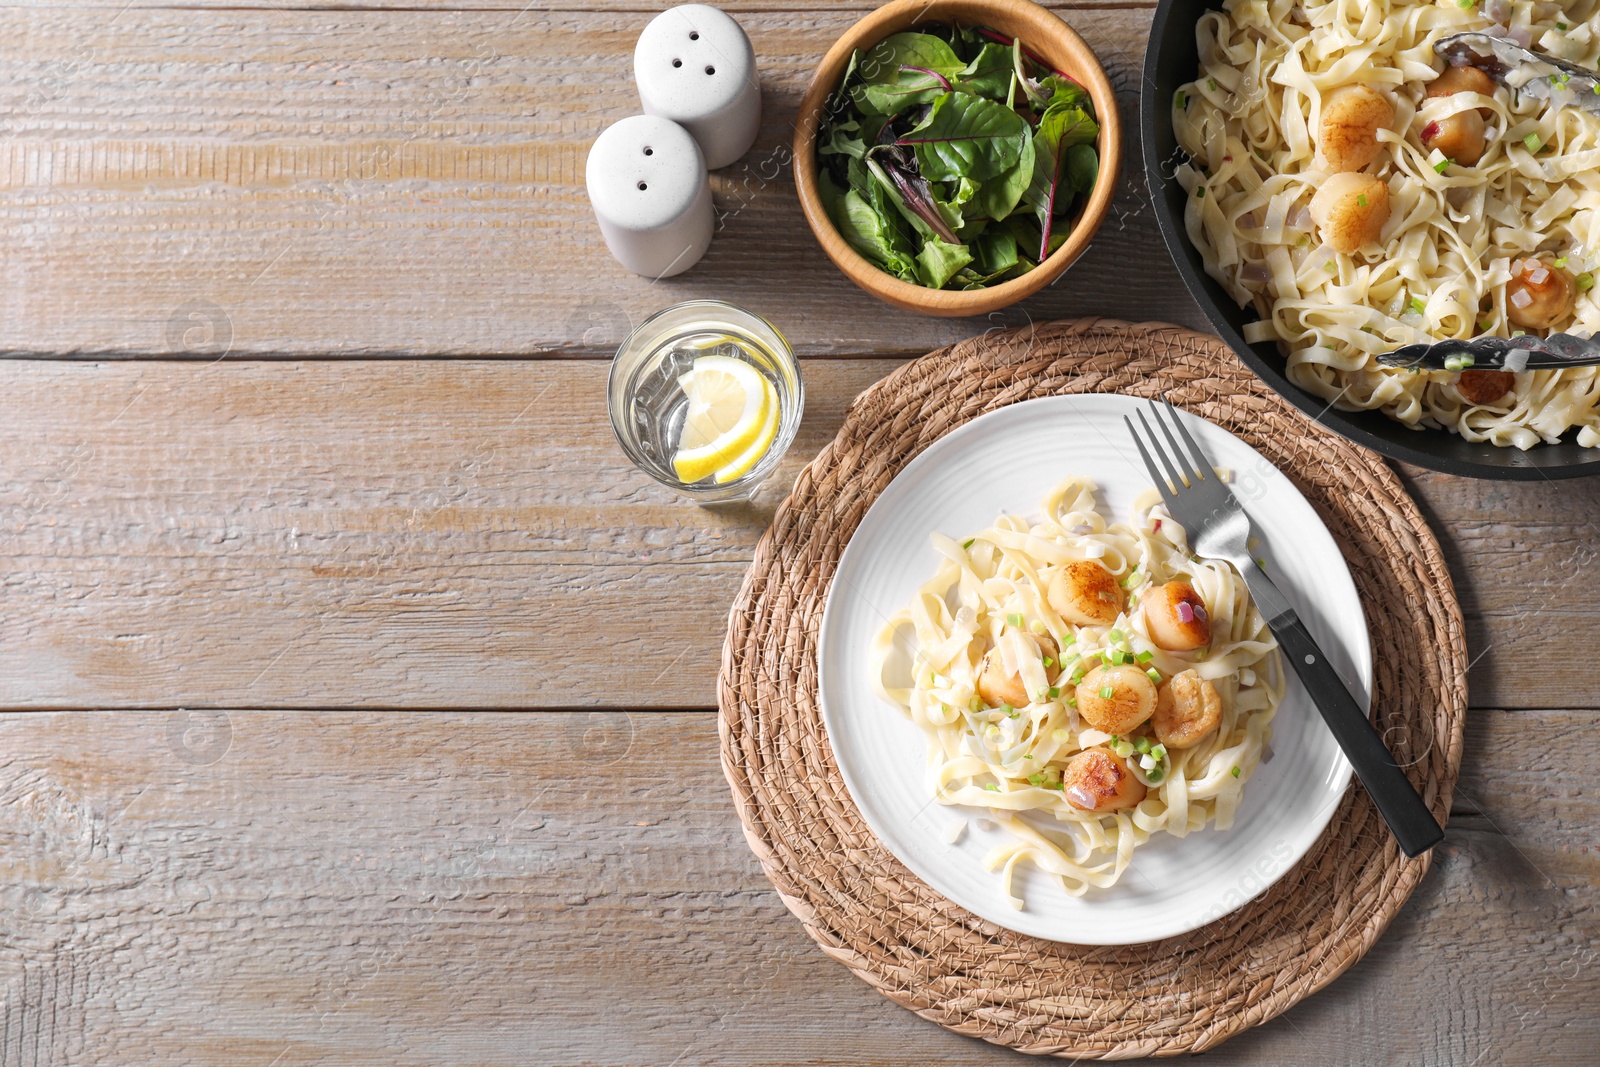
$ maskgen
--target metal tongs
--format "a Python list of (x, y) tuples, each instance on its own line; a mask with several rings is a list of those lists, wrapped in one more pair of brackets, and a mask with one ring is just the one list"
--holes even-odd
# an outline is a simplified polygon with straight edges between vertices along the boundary
[(1461, 371), (1468, 369), (1485, 369), (1514, 371), (1569, 368), (1600, 365), (1600, 342), (1569, 334), (1557, 334), (1547, 337), (1523, 335), (1509, 338), (1492, 336), (1406, 345), (1394, 351), (1375, 355), (1377, 363), (1387, 366), (1427, 370)]
[[(1600, 73), (1519, 45), (1515, 41), (1479, 32), (1466, 32), (1442, 38), (1434, 44), (1434, 51), (1455, 66), (1474, 66), (1515, 92), (1600, 115)], [(1600, 341), (1569, 334), (1558, 334), (1548, 337), (1522, 336), (1507, 338), (1493, 336), (1408, 345), (1375, 357), (1379, 364), (1423, 370), (1461, 371), (1469, 368), (1517, 371), (1539, 369), (1557, 369), (1600, 365)]]

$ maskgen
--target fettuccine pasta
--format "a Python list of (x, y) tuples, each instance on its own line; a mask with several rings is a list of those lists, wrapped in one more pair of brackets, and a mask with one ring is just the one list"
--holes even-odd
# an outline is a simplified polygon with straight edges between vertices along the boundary
[(1191, 558), (1185, 535), (1151, 488), (1140, 496), (1129, 523), (1109, 523), (1096, 507), (1094, 483), (1071, 477), (1048, 494), (1038, 523), (1007, 515), (965, 541), (932, 534), (939, 570), (875, 638), (874, 675), (879, 696), (906, 714), (927, 735), (927, 789), (937, 803), (977, 809), (1009, 830), (1011, 840), (985, 857), (1016, 907), (1024, 906), (1013, 886), (1016, 867), (1027, 862), (1055, 876), (1073, 896), (1117, 883), (1137, 847), (1162, 830), (1179, 838), (1208, 825), (1231, 827), (1244, 784), (1261, 761), (1286, 684), (1277, 646), (1238, 574), (1228, 564)]
[[(1600, 446), (1600, 369), (1540, 370), (1493, 378), (1380, 367), (1371, 355), (1421, 340), (1600, 330), (1600, 304), (1592, 287), (1600, 264), (1600, 118), (1501, 87), (1428, 97), (1444, 66), (1431, 47), (1438, 38), (1469, 30), (1490, 32), (1587, 66), (1600, 67), (1598, 0), (1560, 4), (1522, 0), (1228, 0), (1196, 25), (1201, 69), (1173, 103), (1173, 129), (1189, 159), (1176, 165), (1176, 178), (1187, 192), (1186, 229), (1213, 278), (1262, 318), (1246, 330), (1249, 341), (1278, 341), (1292, 382), (1344, 409), (1377, 409), (1412, 427), (1445, 428), (1467, 439), (1526, 449), (1570, 434), (1582, 446)], [(1350, 131), (1322, 126), (1331, 95), (1359, 84), (1387, 99), (1393, 119), (1376, 132), (1375, 159), (1332, 165), (1324, 140)], [(1355, 171), (1384, 183), (1375, 196), (1359, 195), (1361, 210), (1380, 209), (1381, 231), (1340, 252), (1312, 211), (1312, 196), (1334, 181), (1360, 190), (1339, 171)], [(1567, 288), (1561, 312), (1551, 324), (1523, 328), (1530, 297), (1518, 291), (1525, 276)], [(1479, 154), (1439, 132), (1472, 121), (1482, 155), (1467, 165), (1439, 149)]]

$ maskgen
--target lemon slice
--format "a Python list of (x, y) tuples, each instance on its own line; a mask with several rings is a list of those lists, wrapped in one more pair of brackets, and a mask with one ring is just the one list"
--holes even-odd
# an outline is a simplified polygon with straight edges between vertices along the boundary
[(697, 358), (688, 372), (679, 378), (679, 384), (689, 399), (689, 408), (673, 462), (678, 477), (685, 483), (695, 483), (740, 463), (767, 432), (769, 422), (775, 421), (777, 405), (775, 390), (763, 375), (748, 363), (726, 356), (709, 355)]
[(767, 398), (767, 416), (755, 440), (746, 451), (731, 462), (715, 472), (714, 481), (720, 485), (743, 476), (756, 466), (773, 444), (780, 425), (780, 407), (776, 391), (770, 382), (764, 381)]

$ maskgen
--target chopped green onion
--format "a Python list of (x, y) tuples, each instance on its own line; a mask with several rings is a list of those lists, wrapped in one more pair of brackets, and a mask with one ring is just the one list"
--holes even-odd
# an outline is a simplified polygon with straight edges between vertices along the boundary
[(1139, 569), (1135, 569), (1121, 583), (1123, 588), (1127, 589), (1131, 589), (1137, 585), (1142, 579), (1142, 574)]
[(1433, 169), (1438, 173), (1442, 174), (1454, 163), (1453, 159), (1447, 157), (1435, 164)]
[(1418, 298), (1414, 296), (1409, 299), (1409, 306), (1411, 310), (1420, 315), (1426, 314), (1426, 305)]
[(1051, 657), (1047, 656), (1043, 658), (1043, 665), (1047, 668), (1051, 667), (1055, 665), (1055, 660)]
[(1114, 695), (1114, 687), (1108, 685), (1100, 687), (1099, 694), (1102, 699), (1111, 699)]
[(1027, 780), (1030, 784), (1036, 787), (1042, 786), (1044, 780), (1042, 774), (1035, 773), (1029, 776)]
[(1107, 636), (1108, 640), (1114, 643), (1122, 641), (1126, 638), (1123, 632), (1114, 628), (1108, 631)]
[(1151, 743), (1147, 737), (1140, 737), (1135, 742), (1135, 750), (1141, 754), (1145, 754), (1149, 752), (1151, 747)]
[(1149, 663), (1153, 658), (1153, 654), (1148, 650), (1144, 650), (1136, 654), (1135, 659), (1137, 662), (1142, 664)]
[(971, 538), (964, 542), (962, 546), (964, 550), (969, 550), (975, 542), (976, 538)]
[(1151, 754), (1159, 760), (1165, 760), (1168, 754), (1164, 744), (1158, 743), (1151, 747)]
[(1596, 81), (1592, 86), (1592, 92), (1596, 95), (1600, 95), (1600, 81)]
[(1332, 262), (1328, 262), (1323, 265), (1324, 272), (1332, 273), (1336, 273), (1337, 269), (1336, 265)]
[(1369, 205), (1368, 199), (1363, 193), (1357, 196), (1357, 205), (1364, 208)]
[(1079, 661), (1081, 657), (1079, 653), (1074, 653), (1062, 657), (1060, 662), (1063, 669), (1071, 666)]
[(1205, 186), (1197, 186), (1195, 194), (1197, 198), (1203, 199), (1205, 195)]
[(1563, 256), (1554, 260), (1553, 265), (1557, 268), (1565, 268), (1567, 264), (1567, 257)]
[(1465, 370), (1472, 366), (1475, 361), (1473, 356), (1465, 354), (1458, 354), (1445, 357), (1444, 366), (1447, 371), (1458, 372)]
[(1028, 760), (1032, 760), (1034, 758), (1032, 754), (1025, 754), (1023, 758)]
[(1071, 708), (1078, 708), (1078, 702), (1075, 695), (1068, 698), (1066, 702)]
[(1036, 634), (1043, 635), (1047, 632), (1047, 628), (1042, 621), (1037, 619), (1029, 622), (1029, 629)]
[(1175, 94), (1174, 103), (1175, 108), (1179, 110), (1185, 110), (1188, 102), (1187, 92), (1180, 90)]
[(1006, 616), (1007, 621), (1011, 626), (1020, 628), (1023, 624), (1023, 618), (1021, 614), (1017, 613), (1011, 613)]
[(1557, 22), (1556, 26), (1559, 32), (1566, 32), (1568, 29), (1568, 24), (1564, 22)]
[(1162, 680), (1160, 672), (1156, 669), (1152, 667), (1147, 669), (1145, 673), (1149, 676), (1152, 682), (1159, 685)]
[(988, 791), (999, 792), (999, 788), (997, 784), (993, 783), (985, 783), (984, 789)]
[(1457, 6), (1462, 9), (1469, 9), (1474, 6), (1475, 0), (1456, 0)]
[(1241, 773), (1241, 768), (1238, 766), (1234, 766), (1232, 769), (1232, 776), (1235, 778), (1239, 778)]
[(1055, 699), (1059, 698), (1061, 690), (1056, 686), (1051, 686), (1047, 691), (1049, 699)]
[(1524, 145), (1530, 153), (1538, 153), (1543, 147), (1543, 143), (1536, 133), (1529, 133), (1523, 140)]
[(1580, 291), (1586, 291), (1593, 287), (1595, 283), (1595, 279), (1592, 273), (1585, 272), (1579, 275), (1575, 280), (1576, 288)]
[(1069, 684), (1076, 686), (1082, 682), (1084, 678), (1084, 671), (1080, 668), (1073, 672), (1069, 679)]
[(1159, 766), (1146, 774), (1148, 779), (1152, 784), (1160, 782), (1165, 775)]
[(1012, 706), (1008, 703), (1002, 703), (996, 710), (1008, 716), (1012, 714), (1013, 710)]

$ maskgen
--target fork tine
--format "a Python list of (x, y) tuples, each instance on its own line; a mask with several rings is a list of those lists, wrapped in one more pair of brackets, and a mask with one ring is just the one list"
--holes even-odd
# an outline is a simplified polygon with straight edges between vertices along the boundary
[(1163, 398), (1175, 425), (1179, 433), (1187, 444), (1191, 455), (1202, 477), (1215, 477), (1215, 468), (1205, 453), (1185, 426), (1181, 417), (1170, 402)]
[(1185, 488), (1187, 484), (1169, 459), (1157, 436), (1148, 423), (1142, 410), (1136, 412), (1148, 438), (1149, 447), (1160, 460), (1170, 479), (1174, 496)]
[[(1151, 401), (1152, 416), (1155, 422), (1160, 426), (1176, 457), (1180, 468), (1186, 465), (1187, 458), (1168, 424), (1167, 420), (1161, 417), (1161, 408)], [(1203, 470), (1194, 470), (1186, 480), (1191, 487), (1200, 479)]]
[(1141, 456), (1148, 473), (1170, 511), (1174, 501), (1173, 494), (1170, 490), (1165, 477), (1161, 475), (1145, 446), (1139, 434), (1128, 417), (1124, 415), (1124, 420), (1130, 434)]

